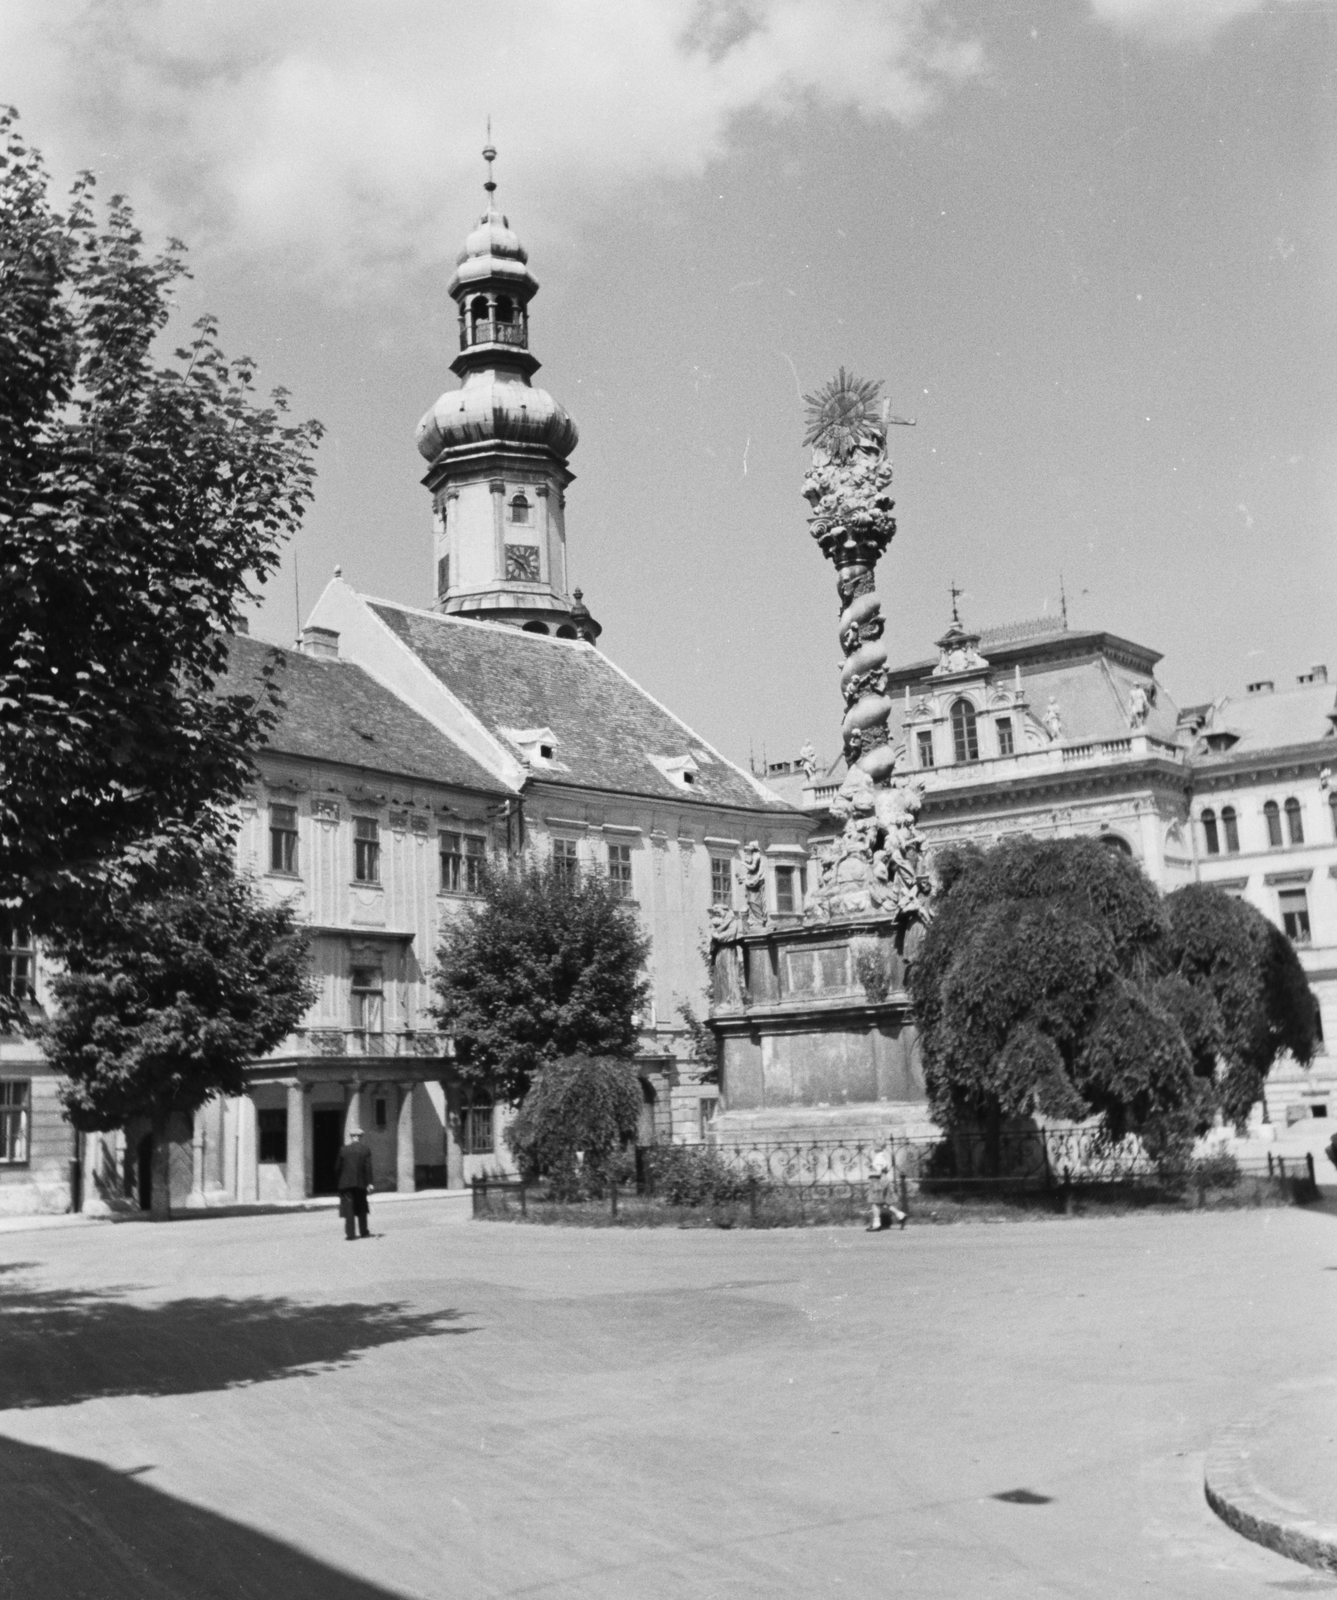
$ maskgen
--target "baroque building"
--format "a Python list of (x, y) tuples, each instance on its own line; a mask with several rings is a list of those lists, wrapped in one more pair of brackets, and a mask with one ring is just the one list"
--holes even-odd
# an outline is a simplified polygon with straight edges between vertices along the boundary
[[(1249, 899), (1293, 940), (1309, 978), (1326, 1034), (1337, 1026), (1337, 810), (1331, 785), (1337, 758), (1337, 699), (1324, 667), (1310, 667), (1289, 690), (1255, 682), (1245, 693), (1179, 711), (1155, 675), (1160, 653), (1109, 632), (1068, 628), (1066, 616), (973, 632), (954, 615), (931, 657), (889, 671), (890, 735), (899, 749), (898, 767), (923, 790), (919, 825), (931, 850), (968, 841), (988, 846), (1013, 833), (1042, 837), (1091, 836), (1135, 858), (1164, 893), (1191, 882), (1210, 882)], [(816, 818), (809, 849), (819, 851), (838, 831), (829, 809), (846, 775), (842, 758), (823, 768), (809, 746), (798, 760), (767, 762), (765, 782)], [(1323, 1053), (1308, 1070), (1283, 1059), (1269, 1077), (1263, 1114), (1276, 1124), (1337, 1115), (1337, 1073)]]
[[(368, 1134), (378, 1190), (456, 1186), (511, 1164), (500, 1136), (510, 1110), (462, 1087), (430, 1012), (432, 966), (442, 925), (476, 898), (481, 862), (531, 852), (573, 872), (600, 872), (635, 909), (651, 941), (649, 1003), (640, 1019), (641, 1141), (702, 1139), (718, 1107), (718, 1087), (701, 1081), (680, 1007), (705, 1008), (706, 973), (701, 954), (710, 907), (744, 903), (740, 875), (782, 915), (794, 908), (811, 819), (712, 747), (595, 647), (601, 629), (567, 585), (565, 499), (577, 429), (562, 407), (530, 383), (529, 306), (538, 287), (508, 220), (495, 210), (489, 171), (486, 212), (467, 240), (449, 289), (460, 307), (458, 387), (439, 398), (417, 430), (435, 522), (433, 564), (420, 608), (359, 594), (336, 573), (310, 616), (297, 652), (238, 637), (231, 646), (231, 682), (246, 683), (275, 666), (285, 707), (257, 760), (254, 791), (239, 815), (238, 862), (270, 895), (292, 901), (311, 934), (320, 995), (300, 1028), (270, 1057), (251, 1066), (246, 1095), (209, 1104), (173, 1137), (170, 1189), (174, 1206), (295, 1202), (331, 1189), (333, 1155), (352, 1126)], [(60, 1115), (56, 1084), (31, 1044), (0, 1044), (0, 1210), (148, 1204), (153, 1165), (146, 1127), (78, 1141)], [(10, 985), (32, 982), (28, 946), (10, 940)]]

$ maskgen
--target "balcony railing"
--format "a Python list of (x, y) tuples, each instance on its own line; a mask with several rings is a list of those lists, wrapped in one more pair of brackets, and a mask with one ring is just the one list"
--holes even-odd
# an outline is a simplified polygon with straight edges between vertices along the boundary
[(383, 1032), (370, 1030), (313, 1027), (298, 1029), (275, 1054), (280, 1056), (410, 1058), (446, 1056), (452, 1053), (450, 1035), (434, 1030), (410, 1030), (395, 1032)]
[(462, 348), (487, 343), (497, 343), (527, 348), (527, 331), (524, 324), (489, 321), (480, 321), (472, 323), (461, 323)]

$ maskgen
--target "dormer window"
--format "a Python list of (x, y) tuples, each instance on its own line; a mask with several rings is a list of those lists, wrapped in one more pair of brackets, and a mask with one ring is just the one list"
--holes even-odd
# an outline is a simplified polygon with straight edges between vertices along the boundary
[(551, 761), (554, 756), (554, 747), (550, 744), (545, 744), (541, 743), (538, 748), (540, 759)]
[(523, 493), (517, 493), (510, 502), (510, 520), (512, 524), (523, 525), (528, 525), (530, 521), (531, 504)]

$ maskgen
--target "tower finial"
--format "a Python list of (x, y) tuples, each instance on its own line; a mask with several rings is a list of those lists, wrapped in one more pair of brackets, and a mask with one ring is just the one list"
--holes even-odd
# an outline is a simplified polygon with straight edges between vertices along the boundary
[(487, 120), (487, 141), (482, 153), (483, 157), (487, 164), (487, 177), (483, 185), (490, 198), (495, 191), (497, 186), (492, 174), (492, 166), (497, 154), (492, 142), (491, 129), (491, 118), (489, 113)]
[(953, 582), (950, 587), (950, 592), (952, 600), (952, 622), (959, 624), (960, 620), (958, 606), (958, 600), (963, 595), (964, 591)]

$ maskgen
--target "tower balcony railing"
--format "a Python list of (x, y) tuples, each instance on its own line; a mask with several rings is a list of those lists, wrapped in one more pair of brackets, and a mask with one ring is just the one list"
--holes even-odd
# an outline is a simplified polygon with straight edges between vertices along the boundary
[(492, 321), (479, 321), (472, 323), (461, 323), (462, 348), (489, 343), (495, 343), (527, 348), (527, 330), (524, 324)]

